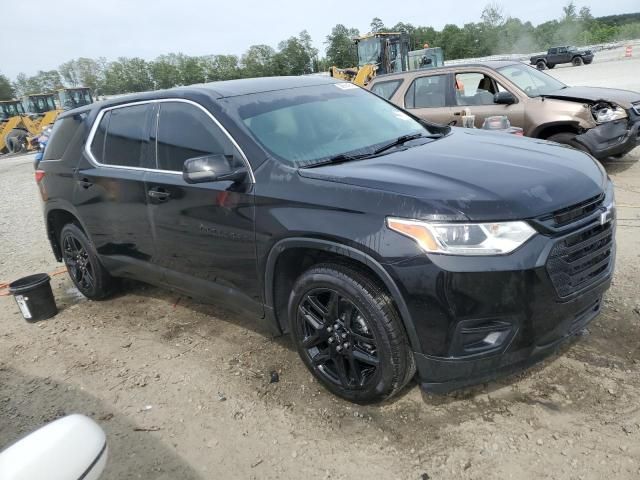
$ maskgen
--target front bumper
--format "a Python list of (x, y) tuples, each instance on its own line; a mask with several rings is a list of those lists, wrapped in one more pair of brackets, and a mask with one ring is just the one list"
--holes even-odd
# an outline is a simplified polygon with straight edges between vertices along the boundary
[(624, 155), (636, 147), (640, 142), (640, 119), (635, 120), (625, 120), (627, 119), (604, 123), (597, 126), (576, 137), (576, 141), (586, 147), (593, 156), (598, 159), (604, 159), (608, 157)]
[(419, 383), (427, 391), (441, 393), (487, 381), (528, 366), (555, 352), (560, 346), (582, 331), (601, 310), (603, 293), (609, 288), (615, 263), (615, 219), (613, 211), (612, 185), (598, 209), (573, 224), (537, 235), (511, 255), (486, 257), (462, 257), (438, 255), (425, 255), (385, 266), (396, 282), (406, 302), (419, 345), (413, 345)]

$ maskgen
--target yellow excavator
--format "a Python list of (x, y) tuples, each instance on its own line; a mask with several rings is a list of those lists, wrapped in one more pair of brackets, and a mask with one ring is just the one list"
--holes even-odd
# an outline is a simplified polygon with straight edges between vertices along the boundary
[(379, 32), (366, 35), (353, 39), (357, 50), (358, 63), (357, 67), (342, 69), (334, 66), (329, 69), (330, 76), (353, 82), (361, 86), (368, 84), (374, 77), (378, 75), (439, 66), (443, 65), (443, 54), (441, 48), (426, 48), (419, 50), (410, 51), (410, 37), (408, 33), (394, 32), (387, 33)]
[(34, 146), (32, 140), (40, 135), (46, 128), (54, 123), (60, 113), (70, 109), (93, 103), (93, 99), (89, 88), (81, 87), (60, 89), (53, 93), (27, 94), (22, 101), (14, 100), (0, 102), (0, 153), (29, 150)]

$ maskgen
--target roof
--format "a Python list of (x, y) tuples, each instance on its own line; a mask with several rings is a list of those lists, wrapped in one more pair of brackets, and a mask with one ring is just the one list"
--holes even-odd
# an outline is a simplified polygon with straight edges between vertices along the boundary
[(317, 85), (338, 83), (342, 81), (332, 77), (315, 75), (308, 75), (306, 76), (290, 76), (268, 77), (252, 78), (223, 81), (194, 85), (187, 87), (178, 87), (181, 88), (190, 88), (209, 89), (217, 93), (220, 98), (244, 95), (269, 91), (283, 90)]
[(175, 97), (187, 97), (193, 94), (204, 94), (214, 99), (246, 95), (250, 94), (328, 84), (344, 83), (344, 81), (328, 76), (320, 75), (306, 75), (304, 76), (288, 76), (251, 78), (213, 82), (173, 88), (169, 89), (134, 93), (120, 96), (67, 111), (60, 115), (64, 118), (68, 113), (75, 114), (90, 110), (98, 105), (102, 108), (133, 102)]
[(466, 68), (476, 68), (481, 67), (493, 69), (495, 70), (507, 66), (517, 64), (524, 64), (520, 61), (506, 60), (497, 60), (493, 61), (465, 63), (445, 65), (446, 66), (424, 69), (413, 70), (386, 74), (376, 76), (375, 79), (383, 78), (388, 79), (410, 75), (416, 75), (427, 72), (437, 72), (441, 71), (446, 72), (453, 69)]

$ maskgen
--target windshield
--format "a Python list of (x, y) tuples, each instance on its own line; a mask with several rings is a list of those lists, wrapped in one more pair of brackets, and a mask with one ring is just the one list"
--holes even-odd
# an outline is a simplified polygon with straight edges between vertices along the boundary
[(552, 77), (532, 67), (522, 64), (516, 64), (503, 67), (498, 69), (499, 72), (523, 91), (530, 97), (537, 97), (550, 94), (566, 87), (566, 85)]
[(300, 167), (320, 163), (341, 154), (352, 156), (372, 154), (377, 148), (401, 136), (419, 133), (430, 134), (423, 125), (397, 108), (367, 91), (349, 83), (339, 83), (247, 95), (231, 99), (240, 121), (254, 138), (274, 157), (288, 164)]
[(359, 42), (357, 47), (358, 49), (358, 66), (361, 66), (369, 64), (375, 64), (380, 63), (380, 39), (374, 37)]
[(18, 101), (13, 103), (7, 103), (1, 104), (0, 112), (0, 116), (5, 119), (15, 116), (24, 114), (24, 109)]
[(60, 91), (59, 97), (61, 102), (62, 108), (66, 110), (90, 104), (92, 103), (92, 99), (90, 91), (87, 89), (69, 89)]

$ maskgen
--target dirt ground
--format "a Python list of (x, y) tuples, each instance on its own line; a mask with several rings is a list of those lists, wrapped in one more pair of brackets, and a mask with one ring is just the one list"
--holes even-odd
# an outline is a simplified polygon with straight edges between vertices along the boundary
[[(66, 274), (53, 277), (52, 286), (61, 312), (53, 319), (35, 324), (25, 323), (12, 297), (0, 297), (0, 449), (48, 421), (76, 411), (96, 419), (109, 435), (110, 457), (104, 479), (322, 478), (333, 479), (468, 479), (537, 478), (564, 479), (639, 478), (640, 472), (640, 147), (623, 159), (605, 164), (616, 185), (619, 222), (617, 269), (612, 289), (607, 293), (604, 311), (589, 327), (590, 332), (545, 362), (521, 374), (446, 396), (426, 395), (413, 383), (398, 397), (381, 405), (359, 407), (333, 397), (315, 382), (299, 360), (287, 338), (273, 339), (250, 318), (192, 302), (174, 293), (136, 283), (127, 283), (125, 292), (105, 302), (88, 302), (74, 289)], [(46, 240), (30, 156), (0, 160), (0, 283), (36, 272), (50, 272), (58, 268)], [(279, 373), (279, 383), (270, 383), (272, 370)]]

